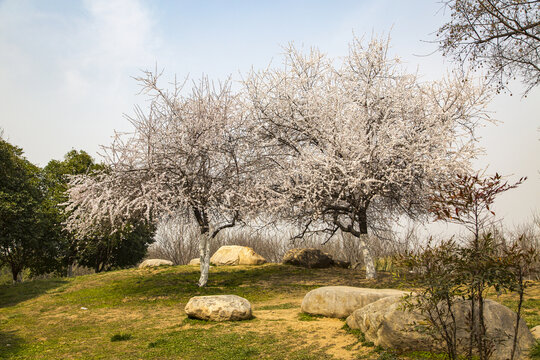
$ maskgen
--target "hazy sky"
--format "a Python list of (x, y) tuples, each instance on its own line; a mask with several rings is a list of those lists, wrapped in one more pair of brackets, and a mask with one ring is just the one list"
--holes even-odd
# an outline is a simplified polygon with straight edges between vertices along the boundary
[[(114, 130), (129, 130), (129, 124), (121, 114), (132, 114), (134, 104), (145, 104), (132, 77), (139, 75), (141, 69), (164, 69), (169, 78), (173, 76), (198, 78), (203, 73), (214, 79), (223, 79), (232, 73), (235, 79), (252, 67), (263, 68), (272, 60), (279, 63), (282, 46), (290, 42), (307, 47), (314, 46), (333, 56), (345, 55), (352, 35), (368, 38), (373, 34), (391, 34), (393, 52), (401, 57), (412, 72), (417, 70), (426, 79), (436, 79), (454, 65), (435, 51), (434, 33), (447, 17), (437, 0), (275, 1), (141, 1), (137, 0), (55, 1), (0, 0), (0, 127), (9, 141), (23, 148), (29, 160), (42, 166), (52, 159), (61, 159), (70, 149), (82, 149), (97, 157), (99, 146), (110, 142)], [(520, 83), (513, 85), (514, 95), (500, 94), (491, 103), (492, 117), (503, 122), (496, 126), (490, 125), (479, 132), (486, 155), (475, 162), (477, 168), (510, 176), (512, 180), (524, 175), (530, 177), (524, 185), (503, 195), (496, 205), (497, 214), (510, 226), (528, 219), (534, 211), (540, 211), (540, 132), (540, 88), (534, 89), (527, 98), (522, 100)]]

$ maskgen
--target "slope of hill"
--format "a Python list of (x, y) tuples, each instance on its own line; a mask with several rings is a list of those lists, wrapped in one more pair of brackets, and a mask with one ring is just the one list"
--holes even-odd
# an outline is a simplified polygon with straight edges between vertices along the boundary
[[(375, 348), (361, 339), (361, 335), (347, 329), (342, 320), (300, 315), (300, 304), (304, 295), (311, 289), (326, 285), (340, 285), (385, 288), (401, 287), (389, 274), (381, 274), (379, 281), (365, 280), (363, 272), (343, 269), (303, 269), (284, 265), (269, 264), (261, 266), (212, 268), (207, 288), (197, 288), (198, 271), (197, 267), (183, 266), (153, 269), (131, 269), (65, 279), (36, 280), (20, 284), (0, 287), (0, 358), (21, 359), (291, 359), (318, 359), (397, 358), (394, 354)], [(182, 310), (191, 296), (212, 294), (236, 294), (249, 300), (253, 305), (254, 319), (240, 322), (215, 323), (188, 319)], [(524, 313), (530, 327), (540, 324), (540, 284), (536, 283), (529, 291), (529, 298), (524, 306)], [(511, 307), (515, 302), (511, 297), (501, 297), (500, 301)]]

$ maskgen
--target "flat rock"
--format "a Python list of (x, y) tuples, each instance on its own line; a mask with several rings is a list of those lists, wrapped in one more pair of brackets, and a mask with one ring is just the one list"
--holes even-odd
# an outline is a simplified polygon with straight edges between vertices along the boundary
[(265, 259), (254, 251), (252, 248), (243, 246), (233, 245), (229, 245), (220, 247), (213, 255), (210, 260), (210, 264), (211, 263), (218, 266), (227, 265), (260, 265), (266, 263), (266, 259)]
[(402, 291), (393, 289), (381, 289), (363, 288), (343, 286), (329, 286), (317, 288), (311, 291), (306, 294), (302, 302), (301, 308), (303, 312), (311, 314), (337, 318), (344, 318), (348, 316), (356, 310), (385, 297), (392, 296), (401, 296), (407, 293)]
[[(421, 313), (402, 310), (401, 296), (394, 296), (381, 299), (355, 311), (347, 319), (347, 325), (354, 329), (360, 329), (365, 335), (367, 340), (384, 347), (402, 350), (421, 350), (428, 351), (441, 348), (444, 344), (440, 341), (435, 341), (426, 334), (416, 330), (426, 327), (427, 323), (426, 319)], [(490, 300), (485, 300), (484, 314), (488, 337), (495, 339), (494, 349), (491, 359), (501, 360), (510, 358), (516, 315), (513, 311), (502, 305)], [(466, 344), (469, 338), (467, 319), (469, 302), (465, 300), (455, 302), (454, 309), (458, 328), (457, 337), (462, 344)], [(516, 358), (526, 358), (527, 351), (534, 344), (534, 338), (523, 320), (519, 323), (519, 334)]]
[(283, 264), (287, 264), (309, 268), (328, 268), (334, 265), (334, 262), (330, 255), (318, 249), (312, 248), (296, 248), (288, 251), (284, 256), (282, 260)]
[(185, 311), (188, 317), (204, 320), (217, 321), (233, 321), (250, 319), (252, 316), (251, 304), (244, 298), (234, 295), (216, 295), (214, 296), (200, 296), (192, 297), (188, 302), (185, 308)]
[(160, 259), (146, 259), (148, 260), (144, 260), (139, 266), (139, 268), (153, 267), (164, 266), (172, 266), (173, 264), (173, 262), (168, 260)]

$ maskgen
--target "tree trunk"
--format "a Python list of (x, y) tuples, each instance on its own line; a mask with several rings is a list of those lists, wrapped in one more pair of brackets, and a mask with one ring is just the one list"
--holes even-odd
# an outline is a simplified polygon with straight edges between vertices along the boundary
[(70, 263), (67, 268), (67, 277), (72, 277), (73, 275), (73, 263)]
[(366, 269), (366, 279), (376, 279), (377, 275), (373, 257), (372, 258), (371, 252), (367, 244), (367, 240), (368, 236), (367, 234), (362, 234), (359, 238), (359, 243), (364, 257), (364, 261)]
[(368, 245), (369, 241), (368, 240), (367, 215), (367, 207), (360, 210), (358, 214), (358, 218), (360, 233), (359, 239), (360, 247), (362, 251), (364, 257), (364, 261), (366, 269), (366, 279), (376, 279), (377, 275), (373, 257), (370, 250)]
[(22, 282), (22, 269), (19, 269), (21, 268), (15, 266), (11, 266), (13, 284)]
[(68, 252), (65, 259), (67, 264), (66, 275), (67, 277), (71, 277), (73, 276), (73, 272), (74, 264), (76, 260), (75, 252), (73, 243), (70, 243), (69, 247)]
[(478, 287), (478, 304), (479, 306), (478, 311), (479, 329), (478, 346), (478, 350), (481, 360), (486, 360), (490, 354), (489, 353), (489, 349), (486, 349), (486, 337), (487, 339), (484, 314), (484, 308), (483, 289), (480, 284)]
[(104, 271), (105, 267), (105, 262), (100, 262), (98, 261), (95, 266), (94, 269), (95, 273), (99, 273), (103, 271)]
[(200, 259), (200, 269), (201, 275), (198, 284), (199, 287), (202, 287), (206, 285), (208, 280), (209, 267), (210, 263), (210, 237), (207, 231), (201, 234), (199, 243)]

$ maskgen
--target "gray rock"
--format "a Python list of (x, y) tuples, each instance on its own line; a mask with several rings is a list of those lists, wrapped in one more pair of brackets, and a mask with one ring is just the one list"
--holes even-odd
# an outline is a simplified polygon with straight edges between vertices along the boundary
[(346, 269), (350, 268), (351, 265), (350, 262), (341, 260), (333, 260), (333, 266), (342, 268)]
[(348, 316), (354, 311), (363, 307), (382, 298), (390, 296), (402, 296), (406, 292), (392, 289), (380, 289), (362, 288), (343, 286), (328, 286), (315, 289), (306, 294), (302, 302), (301, 308), (303, 312), (330, 317), (340, 318), (344, 318)]
[[(427, 351), (441, 348), (444, 344), (440, 341), (435, 341), (426, 334), (418, 331), (420, 329), (426, 329), (427, 323), (426, 319), (421, 313), (402, 310), (401, 298), (397, 296), (381, 299), (353, 312), (347, 319), (348, 326), (354, 329), (360, 329), (365, 335), (367, 340), (371, 341), (380, 346), (402, 350), (423, 350)], [(509, 359), (511, 353), (516, 315), (513, 311), (502, 305), (490, 300), (486, 300), (484, 310), (488, 338), (496, 339), (495, 348), (491, 358), (497, 360)], [(464, 346), (469, 339), (468, 327), (466, 318), (468, 313), (469, 301), (462, 300), (455, 303), (454, 311), (458, 328), (457, 337)], [(526, 358), (527, 350), (534, 344), (534, 338), (522, 319), (519, 326), (518, 346), (515, 358)]]
[(260, 265), (266, 263), (266, 261), (263, 257), (256, 253), (253, 249), (249, 247), (233, 245), (227, 246), (221, 246), (213, 255), (209, 262), (218, 266), (225, 265)]
[(173, 264), (173, 262), (168, 260), (158, 259), (146, 259), (148, 260), (144, 260), (139, 266), (139, 268), (153, 267), (164, 266), (172, 266)]
[(332, 258), (327, 254), (318, 249), (310, 248), (296, 248), (288, 251), (283, 258), (282, 263), (287, 264), (309, 268), (328, 268), (333, 266), (334, 262)]
[(200, 296), (192, 297), (188, 302), (185, 308), (186, 314), (191, 318), (214, 321), (233, 321), (250, 319), (252, 315), (251, 305), (247, 299), (234, 295), (217, 295), (213, 296)]

